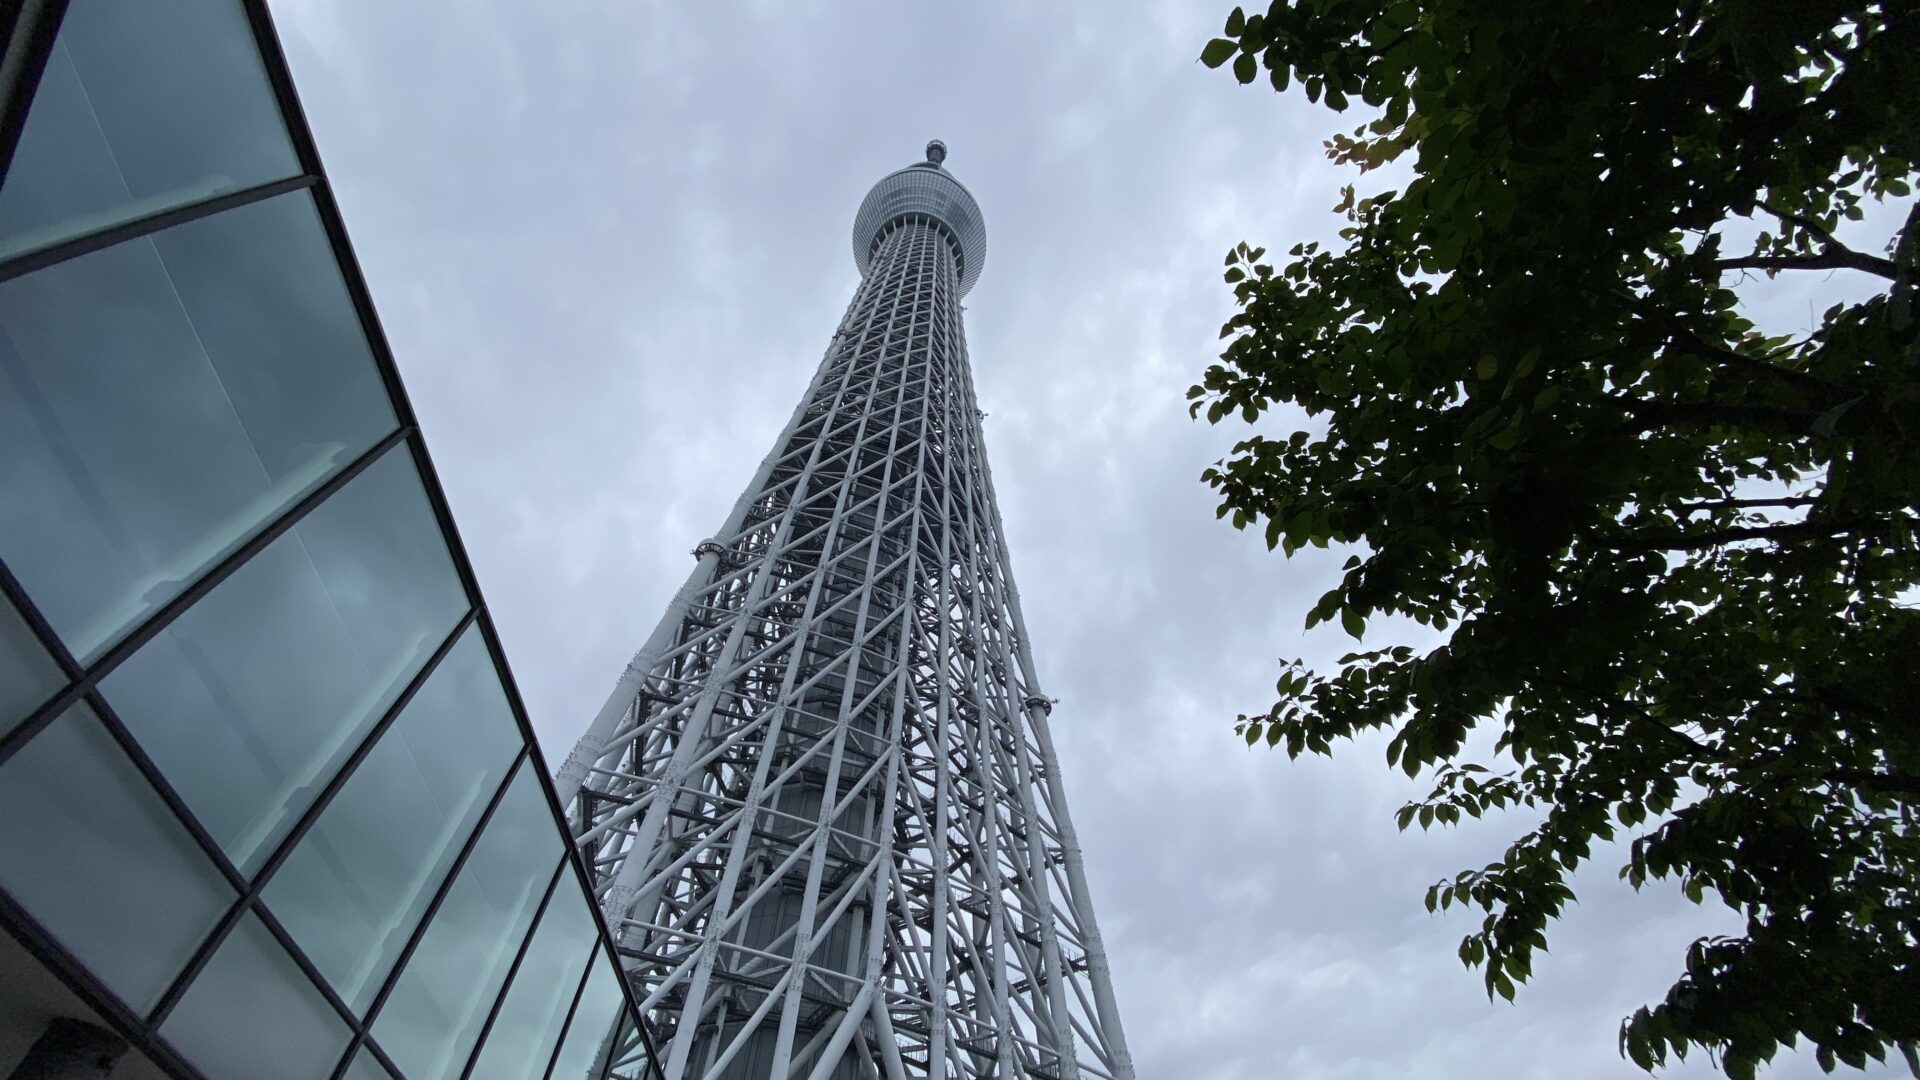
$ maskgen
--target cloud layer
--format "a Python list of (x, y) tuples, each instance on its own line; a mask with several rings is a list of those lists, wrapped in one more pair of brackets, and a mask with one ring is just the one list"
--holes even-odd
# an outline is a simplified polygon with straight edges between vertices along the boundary
[[(1213, 356), (1231, 297), (1217, 275), (1228, 246), (1332, 239), (1342, 174), (1321, 157), (1320, 141), (1343, 124), (1300, 99), (1244, 88), (1192, 61), (1226, 10), (1219, 2), (1066, 6), (588, 3), (415, 5), (285, 0), (274, 11), (364, 269), (548, 757), (562, 757), (690, 567), (689, 549), (715, 527), (793, 407), (857, 281), (846, 232), (866, 187), (939, 136), (988, 217), (990, 259), (966, 312), (995, 478), (1055, 723), (1134, 1055), (1144, 1078), (1632, 1077), (1613, 1045), (1618, 1018), (1665, 991), (1688, 940), (1732, 924), (1661, 889), (1637, 896), (1613, 878), (1620, 859), (1603, 850), (1518, 1004), (1492, 1003), (1452, 954), (1471, 917), (1427, 915), (1420, 900), (1428, 882), (1492, 858), (1526, 826), (1518, 818), (1428, 835), (1396, 833), (1391, 812), (1422, 788), (1387, 770), (1378, 741), (1301, 765), (1240, 745), (1231, 718), (1268, 701), (1279, 655), (1326, 661), (1346, 650), (1339, 630), (1300, 631), (1306, 606), (1329, 586), (1340, 556), (1314, 551), (1288, 562), (1216, 520), (1198, 474), (1241, 434), (1188, 421), (1182, 396)], [(1817, 297), (1777, 295), (1781, 317)], [(1710, 1075), (1698, 1060), (1670, 1075)]]

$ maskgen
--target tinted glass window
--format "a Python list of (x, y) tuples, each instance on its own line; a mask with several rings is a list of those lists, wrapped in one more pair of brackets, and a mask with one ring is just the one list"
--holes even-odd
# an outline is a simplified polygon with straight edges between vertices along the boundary
[(85, 705), (66, 711), (0, 768), (0, 887), (138, 1013), (150, 1009), (235, 897), (222, 876)]
[(363, 1046), (356, 1054), (340, 1080), (392, 1080), (391, 1074), (385, 1070), (373, 1053)]
[(522, 742), (478, 627), (469, 627), (278, 870), (264, 892), (266, 902), (324, 976), (355, 1009), (366, 1008), (517, 754)]
[(230, 576), (102, 681), (103, 693), (206, 827), (240, 867), (254, 870), (451, 631), (466, 608), (465, 595), (409, 454), (399, 445)]
[(310, 198), (304, 191), (230, 211), (61, 263), (0, 285), (0, 554), (76, 657), (88, 661), (281, 512), (394, 429), (394, 414)]
[(513, 1080), (542, 1075), (558, 1040), (598, 937), (598, 930), (574, 874), (563, 872), (505, 997), (469, 1080)]
[(626, 1009), (626, 999), (621, 989), (618, 969), (603, 952), (597, 952), (593, 967), (565, 1035), (565, 1039), (550, 1076), (555, 1080), (598, 1080), (603, 1074), (604, 1054), (614, 1043), (614, 1029)]
[(161, 1025), (160, 1034), (211, 1080), (325, 1080), (330, 1077), (351, 1035), (347, 1025), (251, 911), (230, 932)]
[(75, 0), (70, 5), (30, 111), (0, 198), (0, 257), (92, 232), (119, 222), (298, 173), (299, 169), (240, 3), (231, 0)]
[(554, 873), (563, 846), (551, 811), (529, 760), (523, 765), (400, 976), (374, 1023), (373, 1034), (409, 1080), (447, 1080), (460, 1074)]
[(0, 597), (0, 733), (4, 733), (34, 708), (42, 703), (65, 683), (64, 676), (54, 660), (40, 644), (38, 638), (14, 607)]

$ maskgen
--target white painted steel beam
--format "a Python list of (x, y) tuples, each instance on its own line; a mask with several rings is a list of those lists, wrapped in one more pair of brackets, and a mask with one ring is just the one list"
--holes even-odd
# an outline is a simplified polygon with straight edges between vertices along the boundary
[(698, 563), (556, 777), (670, 1080), (906, 1080), (911, 1077), (1134, 1080), (1082, 862), (1003, 538), (966, 353), (959, 301), (985, 261), (984, 225), (970, 194), (932, 160), (886, 177), (862, 205), (854, 246), (865, 276), (806, 394), (717, 534), (694, 551)]

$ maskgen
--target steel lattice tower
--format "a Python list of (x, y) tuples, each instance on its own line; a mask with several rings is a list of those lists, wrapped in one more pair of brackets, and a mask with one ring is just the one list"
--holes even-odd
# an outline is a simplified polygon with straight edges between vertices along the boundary
[(983, 268), (985, 229), (975, 200), (941, 165), (946, 148), (932, 142), (926, 160), (882, 178), (860, 206), (852, 241), (864, 277), (801, 404), (715, 538), (696, 547), (697, 566), (556, 778), (643, 1010), (653, 1023), (668, 1080), (1133, 1076), (1048, 725), (1051, 704), (1038, 685), (986, 461), (958, 306)]

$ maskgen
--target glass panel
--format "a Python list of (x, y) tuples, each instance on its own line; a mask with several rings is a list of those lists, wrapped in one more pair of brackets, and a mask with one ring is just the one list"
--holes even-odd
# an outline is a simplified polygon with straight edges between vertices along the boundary
[(71, 708), (30, 741), (0, 769), (0, 886), (109, 988), (137, 1012), (145, 1013), (157, 1000), (234, 898), (232, 890), (183, 826), (127, 758), (88, 707)]
[(0, 733), (4, 733), (63, 686), (66, 680), (57, 663), (40, 643), (37, 636), (10, 602), (0, 597)]
[(448, 634), (466, 608), (465, 595), (406, 448), (399, 445), (228, 578), (102, 681), (103, 693), (197, 816), (237, 864), (251, 874)]
[(646, 1044), (637, 1031), (632, 1013), (622, 1007), (618, 1012), (611, 1043), (612, 1051), (603, 1062), (598, 1054), (589, 1074), (592, 1080), (661, 1080), (660, 1069), (652, 1060)]
[(597, 952), (594, 965), (566, 1033), (565, 1039), (550, 1076), (555, 1080), (595, 1080), (605, 1074), (606, 1059), (617, 1043), (615, 1027), (626, 1010), (626, 999), (620, 986), (618, 968), (601, 952)]
[(397, 422), (309, 195), (303, 192), (233, 210), (62, 263), (0, 285), (0, 554), (77, 658), (89, 662), (141, 618), (180, 593), (206, 569), (390, 431)]
[(299, 173), (299, 168), (241, 5), (233, 0), (195, 0), (156, 4), (146, 0), (77, 0), (71, 3), (29, 113), (0, 200), (0, 258), (89, 233), (120, 222)]
[(374, 1022), (373, 1033), (408, 1080), (445, 1080), (459, 1075), (552, 877), (563, 846), (550, 808), (528, 758), (456, 879)]
[(288, 857), (264, 891), (265, 902), (341, 997), (357, 1010), (366, 1009), (519, 750), (521, 739), (478, 626), (469, 628)]
[(340, 1080), (393, 1080), (392, 1076), (380, 1063), (371, 1050), (363, 1046), (356, 1054), (353, 1060), (343, 1074)]
[(345, 1022), (307, 978), (255, 914), (248, 912), (227, 936), (160, 1027), (159, 1032), (210, 1080), (328, 1080), (351, 1036)]
[(550, 1059), (598, 937), (598, 930), (574, 875), (564, 871), (503, 1002), (469, 1080), (515, 1080), (542, 1075)]

